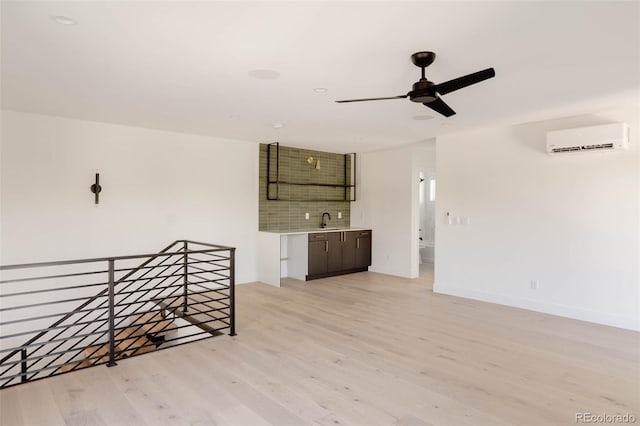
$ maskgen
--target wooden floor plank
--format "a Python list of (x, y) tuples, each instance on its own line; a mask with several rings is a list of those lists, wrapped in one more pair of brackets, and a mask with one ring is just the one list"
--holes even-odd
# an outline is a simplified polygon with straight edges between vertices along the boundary
[(424, 279), (411, 280), (372, 273), (360, 273), (306, 282), (286, 279), (280, 289), (259, 283), (237, 286), (237, 335), (212, 338), (124, 360), (113, 368), (94, 367), (0, 391), (2, 425), (60, 424), (133, 425), (332, 425), (455, 426), (562, 425), (575, 424), (576, 412), (632, 414), (640, 421), (640, 333), (512, 308), (432, 293), (432, 272)]
[(0, 409), (2, 421), (2, 426), (22, 425), (29, 426), (52, 426), (65, 425), (66, 423), (60, 410), (54, 398), (54, 394), (49, 386), (49, 380), (42, 380), (5, 389), (0, 391)]

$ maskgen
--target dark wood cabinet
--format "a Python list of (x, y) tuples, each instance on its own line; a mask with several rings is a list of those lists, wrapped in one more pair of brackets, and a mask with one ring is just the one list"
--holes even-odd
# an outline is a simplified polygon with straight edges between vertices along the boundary
[(328, 246), (328, 251), (327, 272), (331, 273), (341, 271), (343, 268), (343, 262), (342, 258), (343, 254), (342, 240), (343, 232), (331, 232), (327, 234)]
[(367, 267), (371, 265), (371, 231), (355, 231), (355, 261), (356, 267)]
[(345, 231), (309, 234), (308, 263), (308, 269), (307, 280), (354, 272), (366, 271), (371, 263), (371, 230), (364, 231)]
[(343, 237), (343, 242), (342, 246), (343, 250), (343, 254), (342, 258), (343, 262), (343, 269), (347, 270), (352, 269), (358, 267), (356, 260), (356, 236), (357, 232), (353, 231), (345, 231)]
[(327, 233), (317, 233), (315, 234), (309, 234), (308, 253), (308, 274), (313, 275), (326, 274), (328, 265), (328, 248)]

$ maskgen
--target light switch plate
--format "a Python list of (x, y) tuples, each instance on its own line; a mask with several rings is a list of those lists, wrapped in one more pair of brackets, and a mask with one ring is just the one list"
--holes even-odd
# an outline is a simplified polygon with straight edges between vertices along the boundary
[(305, 220), (309, 220), (309, 214), (307, 211), (305, 214)]

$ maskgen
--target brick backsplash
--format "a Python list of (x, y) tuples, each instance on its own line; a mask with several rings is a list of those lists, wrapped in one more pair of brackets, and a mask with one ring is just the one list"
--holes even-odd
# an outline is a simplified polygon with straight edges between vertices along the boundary
[[(348, 227), (350, 223), (350, 211), (351, 203), (347, 201), (310, 201), (314, 199), (331, 199), (338, 200), (344, 198), (345, 189), (340, 187), (305, 186), (280, 184), (278, 198), (302, 200), (301, 201), (267, 200), (267, 144), (260, 144), (259, 176), (259, 230), (264, 231), (297, 230), (314, 229), (320, 226), (322, 213), (327, 212), (332, 216), (328, 223), (330, 227)], [(345, 155), (280, 146), (280, 181), (302, 183), (320, 183), (341, 185), (345, 183), (344, 169)], [(275, 146), (272, 146), (271, 171), (272, 180), (275, 180), (275, 169), (276, 165)], [(271, 196), (275, 196), (276, 185), (270, 185)], [(314, 158), (314, 164), (310, 165), (305, 160), (310, 156)], [(316, 160), (320, 160), (320, 169), (315, 169), (314, 165)], [(347, 170), (351, 167), (351, 158), (347, 156)], [(346, 183), (351, 184), (351, 176), (348, 172)], [(308, 211), (310, 218), (305, 221), (305, 215)], [(338, 212), (342, 212), (342, 219), (338, 219)]]

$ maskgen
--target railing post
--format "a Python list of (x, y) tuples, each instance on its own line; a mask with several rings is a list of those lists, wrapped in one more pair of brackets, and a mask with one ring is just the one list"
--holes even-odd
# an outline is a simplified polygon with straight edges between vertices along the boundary
[(230, 248), (230, 266), (229, 279), (230, 313), (230, 336), (236, 336), (235, 325), (235, 248)]
[(25, 349), (21, 349), (21, 383), (26, 383), (27, 381), (27, 350)]
[(108, 318), (109, 350), (109, 360), (106, 367), (111, 367), (117, 365), (115, 361), (115, 299), (114, 266), (115, 260), (112, 258), (108, 260)]
[(183, 247), (184, 254), (183, 255), (183, 288), (184, 286), (183, 293), (183, 313), (186, 314), (188, 313), (188, 252), (188, 243), (185, 239)]

